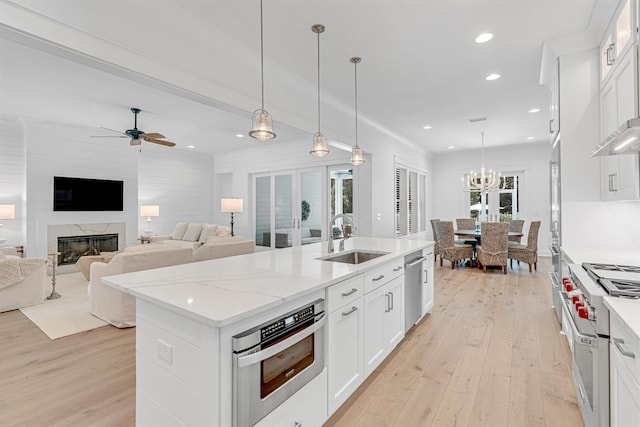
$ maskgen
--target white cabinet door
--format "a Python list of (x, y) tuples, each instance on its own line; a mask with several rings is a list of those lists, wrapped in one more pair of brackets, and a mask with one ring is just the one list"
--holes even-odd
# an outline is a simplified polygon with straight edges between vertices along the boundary
[(422, 264), (422, 308), (421, 317), (431, 312), (434, 302), (434, 270), (433, 249), (425, 250), (425, 260)]
[(638, 425), (640, 418), (640, 385), (634, 378), (631, 372), (624, 362), (623, 357), (614, 345), (610, 345), (610, 413), (611, 427), (622, 427)]
[(326, 398), (327, 384), (327, 368), (287, 400), (258, 422), (254, 427), (321, 427), (323, 423), (327, 420), (327, 402)]
[(388, 294), (386, 286), (382, 286), (364, 295), (365, 325), (364, 352), (364, 358), (365, 378), (369, 376), (382, 361), (386, 355), (384, 339), (382, 334), (385, 315), (389, 310), (390, 304), (390, 297)]
[(365, 336), (364, 340), (365, 366), (365, 378), (370, 375), (404, 337), (404, 276), (399, 276), (384, 285), (366, 294), (364, 298), (365, 308)]
[(329, 369), (328, 388), (328, 396), (329, 414), (335, 412), (346, 399), (357, 389), (364, 379), (364, 321), (363, 298), (360, 297), (330, 314), (328, 318), (328, 365)]
[(389, 310), (384, 313), (383, 328), (383, 334), (385, 345), (385, 357), (394, 349), (404, 336), (404, 275), (389, 282), (385, 287), (389, 296)]
[(560, 95), (559, 86), (560, 82), (559, 75), (559, 60), (555, 59), (551, 82), (551, 91), (550, 114), (549, 128), (551, 145), (555, 142), (560, 132)]

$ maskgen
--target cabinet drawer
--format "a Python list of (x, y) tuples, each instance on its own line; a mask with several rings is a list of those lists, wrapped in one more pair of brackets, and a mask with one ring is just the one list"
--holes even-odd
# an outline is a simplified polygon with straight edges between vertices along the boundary
[(610, 319), (610, 327), (611, 345), (616, 347), (622, 355), (622, 359), (631, 372), (636, 381), (640, 383), (640, 338), (636, 336), (629, 326), (617, 315), (611, 312)]
[(363, 275), (358, 275), (358, 276), (341, 282), (331, 286), (327, 289), (328, 311), (330, 313), (340, 308), (346, 304), (352, 303), (352, 302), (363, 296), (364, 290), (364, 279)]
[(364, 292), (365, 294), (373, 290), (395, 278), (404, 274), (404, 261), (402, 257), (374, 269), (364, 273)]

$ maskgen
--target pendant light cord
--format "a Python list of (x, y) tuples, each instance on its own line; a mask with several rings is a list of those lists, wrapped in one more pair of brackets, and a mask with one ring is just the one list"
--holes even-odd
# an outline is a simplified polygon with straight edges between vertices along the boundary
[(320, 126), (321, 121), (320, 120), (320, 104), (321, 106), (320, 99), (320, 32), (318, 32), (317, 35), (317, 88), (318, 108), (317, 112), (318, 120), (318, 133), (321, 133)]
[(263, 1), (261, 0), (260, 3), (260, 36), (261, 42), (260, 46), (261, 54), (261, 92), (262, 96), (261, 105), (262, 110), (264, 111), (264, 66), (263, 43)]
[(355, 91), (355, 146), (357, 149), (358, 145), (358, 96), (357, 75), (357, 65), (358, 61), (354, 61)]

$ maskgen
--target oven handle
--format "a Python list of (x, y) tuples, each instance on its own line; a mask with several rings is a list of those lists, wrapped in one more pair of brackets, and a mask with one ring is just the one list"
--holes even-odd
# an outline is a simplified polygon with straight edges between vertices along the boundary
[(306, 338), (320, 329), (325, 326), (326, 320), (326, 316), (322, 313), (322, 317), (309, 327), (300, 331), (288, 338), (263, 350), (243, 356), (237, 358), (238, 367), (245, 367), (262, 361), (269, 358)]

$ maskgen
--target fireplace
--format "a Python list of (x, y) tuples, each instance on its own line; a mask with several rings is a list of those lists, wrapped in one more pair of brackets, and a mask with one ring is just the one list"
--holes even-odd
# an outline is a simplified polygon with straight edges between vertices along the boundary
[(62, 265), (75, 264), (80, 257), (88, 255), (97, 255), (103, 252), (114, 252), (118, 250), (118, 233), (114, 234), (85, 235), (79, 236), (58, 236), (57, 241), (59, 255), (58, 260), (58, 265)]

